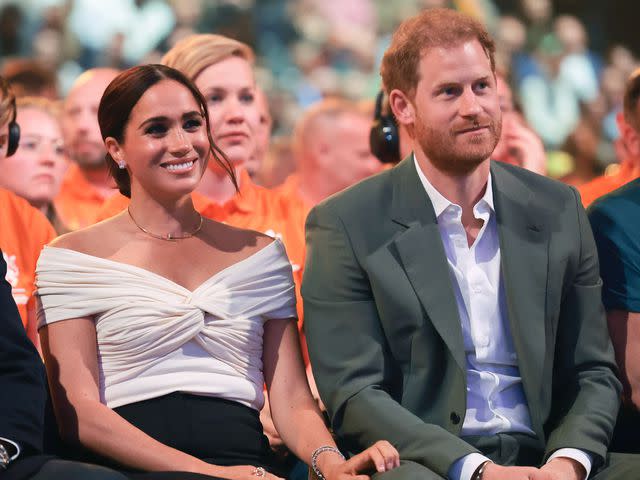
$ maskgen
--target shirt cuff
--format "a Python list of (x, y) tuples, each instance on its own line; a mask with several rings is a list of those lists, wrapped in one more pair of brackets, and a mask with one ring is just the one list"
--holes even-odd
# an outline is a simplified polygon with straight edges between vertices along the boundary
[(0, 437), (0, 442), (5, 442), (11, 445), (15, 448), (15, 453), (14, 455), (10, 457), (10, 461), (14, 461), (20, 454), (20, 448), (18, 444), (6, 438), (2, 437)]
[(571, 448), (562, 448), (553, 452), (549, 458), (548, 457), (547, 463), (553, 459), (560, 457), (570, 458), (580, 463), (586, 470), (586, 474), (585, 479), (589, 477), (593, 462), (592, 455), (582, 450)]
[(450, 468), (448, 474), (449, 480), (470, 480), (473, 474), (480, 465), (485, 462), (490, 460), (490, 459), (478, 453), (471, 453), (455, 461)]

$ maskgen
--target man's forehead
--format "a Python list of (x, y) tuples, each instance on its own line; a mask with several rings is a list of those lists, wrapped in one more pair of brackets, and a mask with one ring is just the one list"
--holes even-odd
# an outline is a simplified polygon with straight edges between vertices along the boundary
[(115, 72), (106, 71), (104, 72), (87, 72), (85, 75), (78, 78), (66, 97), (65, 102), (73, 102), (77, 104), (85, 104), (93, 102), (95, 98), (100, 99), (107, 87), (116, 76)]
[(428, 47), (423, 50), (418, 68), (418, 73), (420, 80), (423, 77), (429, 81), (437, 81), (453, 73), (473, 77), (493, 75), (490, 58), (480, 43), (476, 40), (470, 40), (452, 45)]

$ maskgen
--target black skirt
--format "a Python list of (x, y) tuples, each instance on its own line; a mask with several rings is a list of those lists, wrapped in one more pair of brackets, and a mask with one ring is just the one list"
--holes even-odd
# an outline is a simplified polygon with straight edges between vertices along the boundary
[[(258, 411), (236, 402), (214, 397), (175, 392), (167, 395), (114, 408), (114, 411), (130, 423), (161, 443), (198, 458), (208, 463), (224, 466), (243, 465), (261, 466), (280, 477), (285, 474), (277, 467), (267, 439), (263, 432)], [(103, 459), (94, 458), (84, 459), (116, 468), (131, 478), (148, 480), (157, 479), (209, 478), (204, 476), (168, 472), (164, 473), (146, 473), (125, 470)]]

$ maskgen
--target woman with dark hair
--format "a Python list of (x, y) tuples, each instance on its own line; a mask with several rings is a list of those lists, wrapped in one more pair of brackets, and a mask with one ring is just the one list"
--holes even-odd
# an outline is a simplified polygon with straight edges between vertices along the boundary
[(263, 384), (266, 380), (276, 426), (291, 450), (300, 458), (307, 459), (317, 473), (329, 480), (348, 479), (363, 471), (385, 471), (399, 464), (397, 452), (388, 442), (379, 442), (347, 462), (337, 449), (308, 388), (301, 359), (295, 319), (295, 296), (290, 264), (280, 240), (206, 219), (195, 210), (191, 197), (209, 161), (216, 161), (236, 185), (232, 167), (211, 139), (206, 101), (187, 77), (165, 65), (145, 65), (126, 70), (111, 83), (103, 95), (98, 115), (113, 174), (122, 193), (131, 197), (127, 211), (93, 226), (64, 236), (42, 252), (37, 272), (40, 329), (55, 409), (63, 437), (128, 470), (139, 472), (178, 471), (173, 478), (188, 478), (188, 472), (232, 479), (275, 478), (268, 444), (258, 417), (263, 401)]

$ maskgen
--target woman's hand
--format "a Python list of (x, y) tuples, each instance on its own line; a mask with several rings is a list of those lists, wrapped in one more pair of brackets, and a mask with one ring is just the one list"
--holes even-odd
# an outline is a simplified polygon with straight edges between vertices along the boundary
[(355, 480), (354, 477), (359, 480), (367, 479), (369, 473), (382, 472), (386, 472), (400, 465), (400, 459), (398, 451), (387, 441), (378, 441), (371, 447), (345, 461), (338, 454), (328, 451), (319, 455), (317, 461), (318, 467), (327, 480)]
[(250, 465), (228, 466), (229, 467), (211, 465), (211, 469), (203, 473), (212, 476), (234, 480), (284, 480), (276, 476), (261, 468)]

